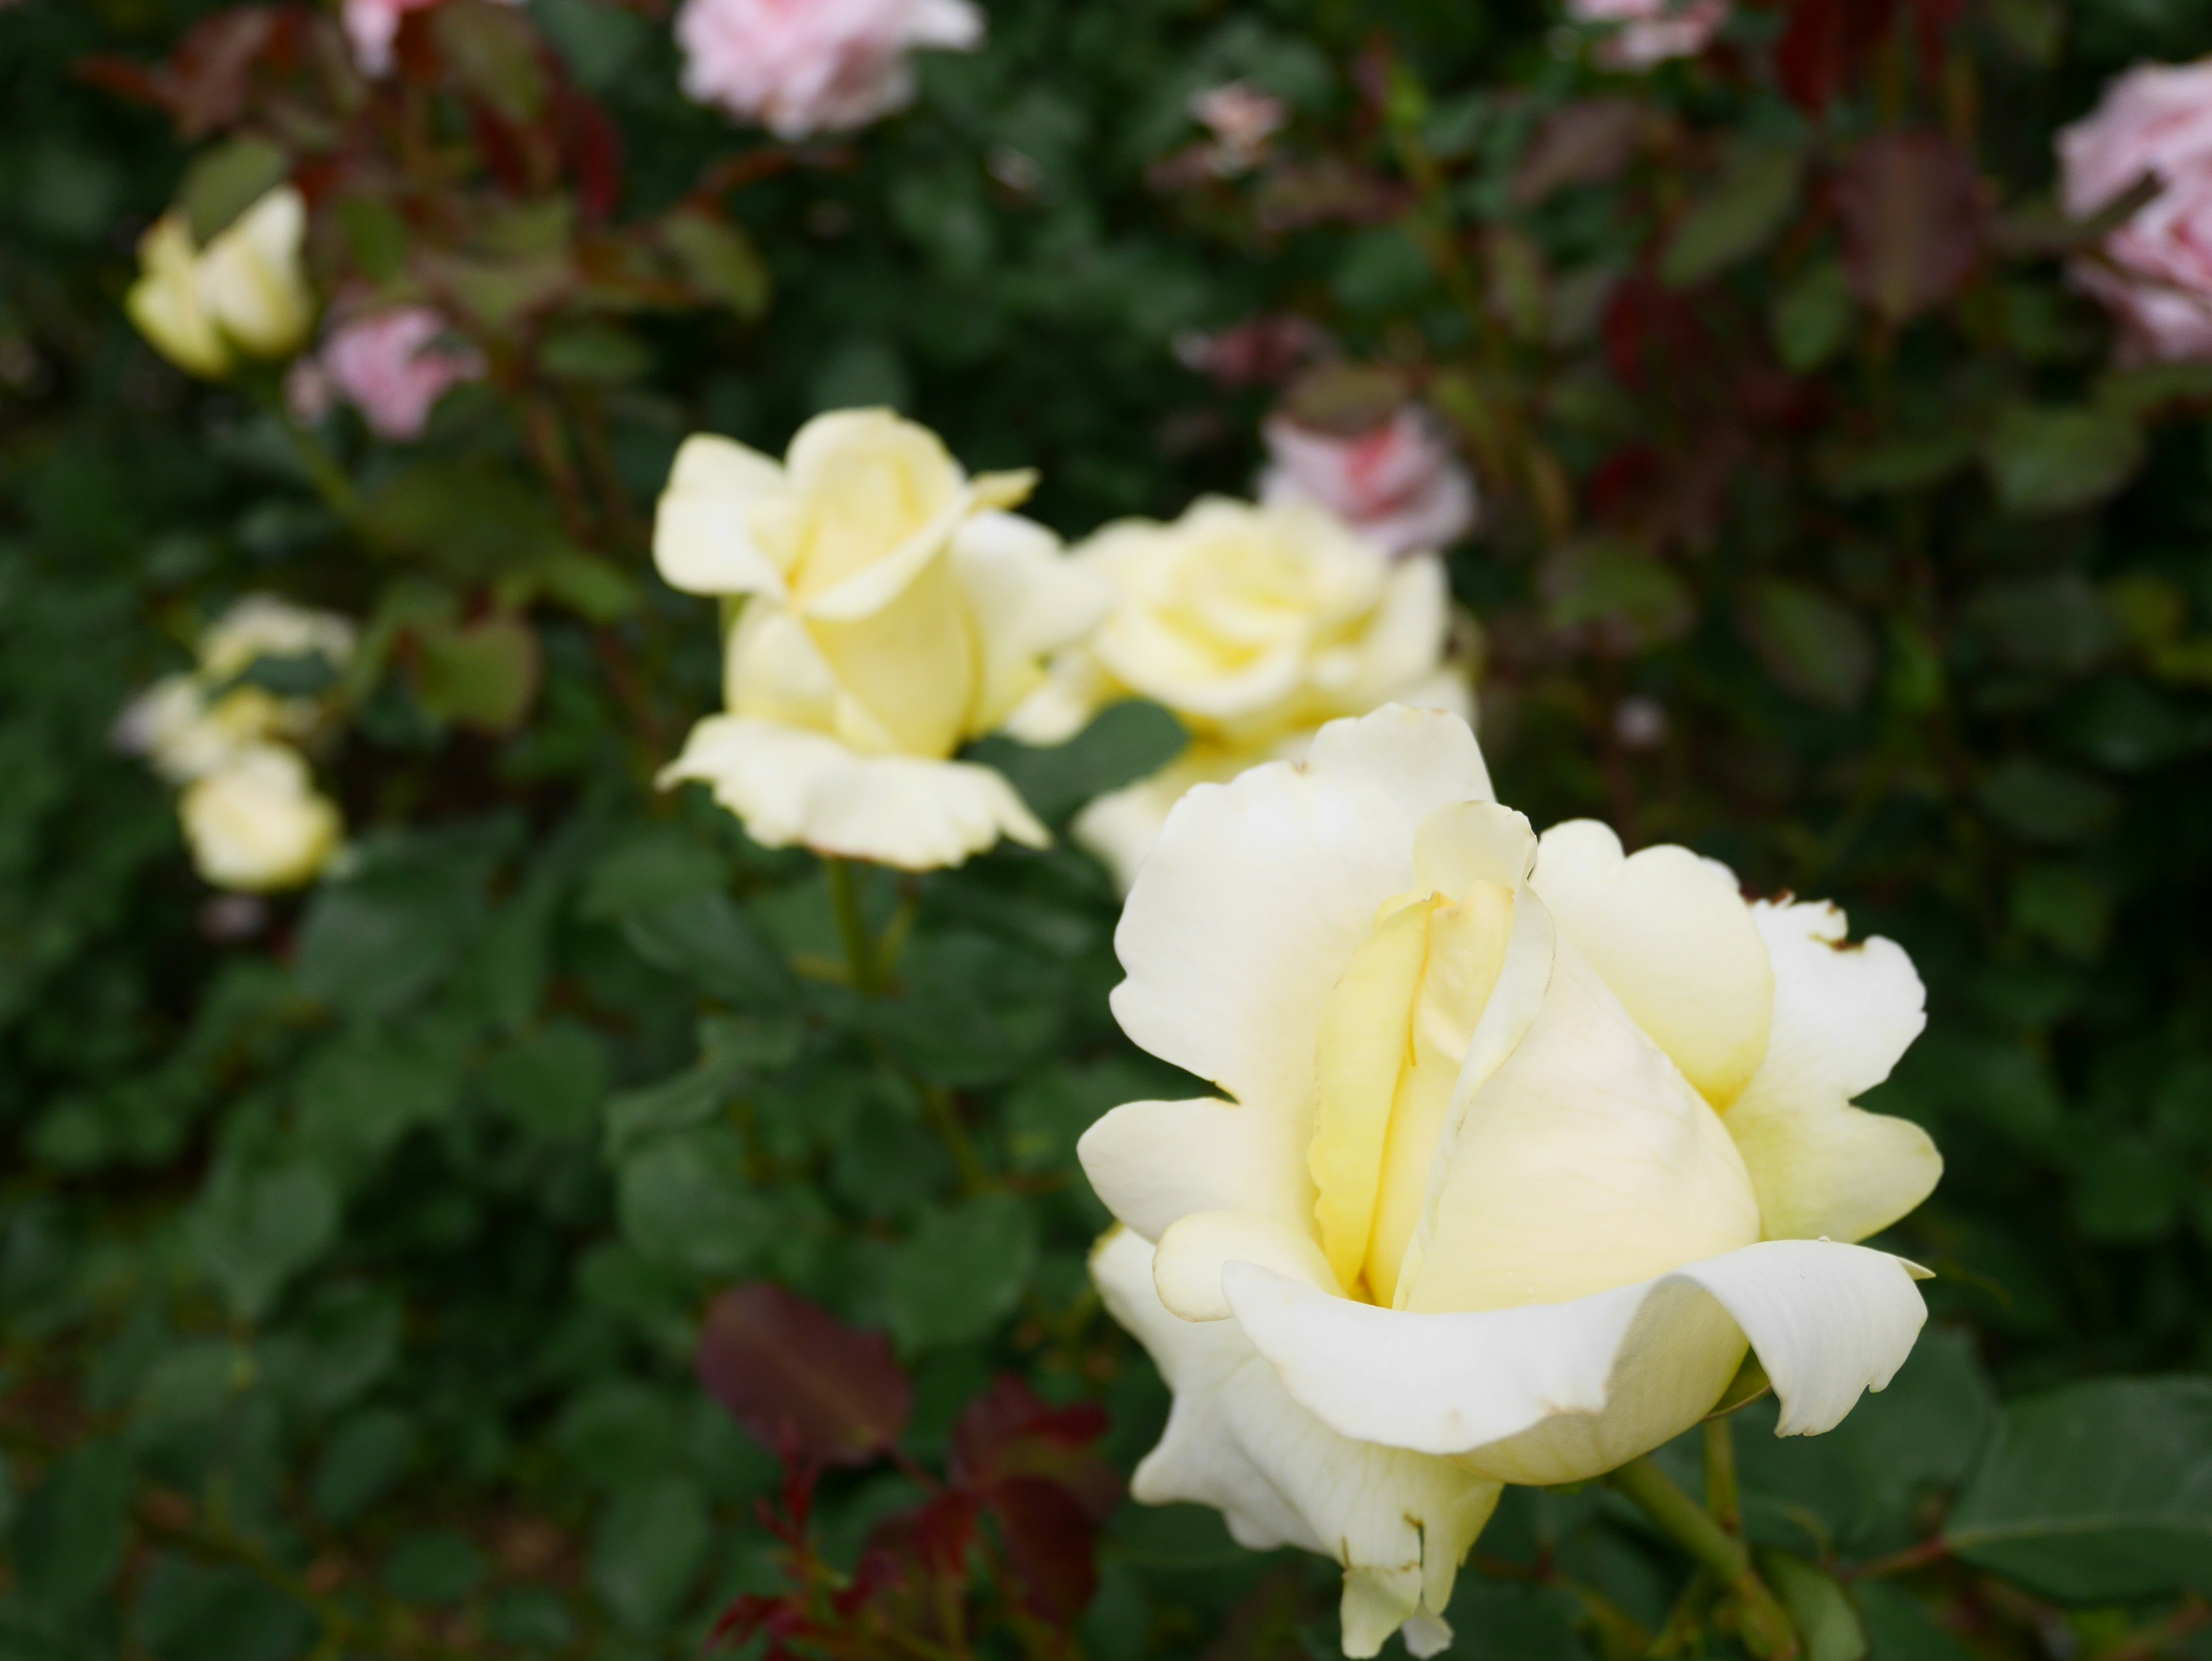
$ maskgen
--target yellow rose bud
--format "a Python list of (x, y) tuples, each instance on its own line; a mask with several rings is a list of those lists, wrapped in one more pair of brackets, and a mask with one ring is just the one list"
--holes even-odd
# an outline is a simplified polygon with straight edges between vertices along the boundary
[(180, 368), (204, 379), (222, 379), (231, 372), (240, 356), (271, 360), (289, 357), (306, 344), (315, 308), (301, 261), (306, 228), (306, 204), (296, 188), (285, 185), (268, 192), (202, 249), (195, 244), (183, 211), (174, 209), (149, 230), (140, 245), (142, 275), (127, 296), (126, 310), (149, 342)]
[(198, 869), (210, 885), (236, 891), (261, 892), (300, 886), (317, 876), (340, 845), (343, 826), (336, 806), (313, 790), (307, 764), (297, 752), (280, 745), (263, 744), (248, 747), (185, 788), (180, 805), (181, 822)]

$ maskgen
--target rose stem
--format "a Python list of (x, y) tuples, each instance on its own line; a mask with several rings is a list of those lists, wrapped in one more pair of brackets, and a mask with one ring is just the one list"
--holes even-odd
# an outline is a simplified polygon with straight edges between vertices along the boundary
[(1646, 1456), (1622, 1466), (1605, 1479), (1713, 1576), (1737, 1604), (1741, 1618), (1741, 1636), (1747, 1648), (1762, 1661), (1795, 1661), (1800, 1648), (1788, 1615), (1755, 1572), (1744, 1542), (1730, 1535)]
[(854, 989), (864, 996), (872, 996), (881, 990), (877, 950), (866, 926), (850, 863), (842, 860), (824, 856), (823, 861), (834, 912), (844, 946)]

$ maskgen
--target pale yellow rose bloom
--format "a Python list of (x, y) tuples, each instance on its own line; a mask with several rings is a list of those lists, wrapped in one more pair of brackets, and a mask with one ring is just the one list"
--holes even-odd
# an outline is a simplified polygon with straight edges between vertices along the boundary
[(655, 523), (655, 563), (672, 587), (742, 601), (726, 644), (725, 713), (700, 721), (662, 782), (704, 781), (757, 842), (920, 870), (957, 864), (1005, 837), (1041, 846), (1049, 837), (1001, 774), (953, 757), (965, 742), (994, 731), (1044, 681), (1044, 658), (1092, 628), (1107, 598), (1043, 527), (1009, 512), (1032, 488), (1029, 473), (967, 476), (934, 434), (887, 411), (845, 411), (815, 418), (797, 433), (782, 463), (724, 438), (694, 436), (680, 450)]
[(1925, 1317), (1911, 1264), (1850, 1243), (1904, 1216), (1933, 1189), (1942, 1161), (1917, 1127), (1856, 1109), (1851, 1098), (1881, 1081), (1923, 1025), (1922, 987), (1905, 952), (1882, 939), (1848, 946), (1844, 916), (1829, 904), (1746, 903), (1727, 869), (1675, 847), (1626, 855), (1610, 830), (1583, 821), (1535, 837), (1522, 816), (1497, 805), (1473, 733), (1454, 715), (1396, 706), (1323, 727), (1302, 764), (1269, 764), (1184, 797), (1135, 880), (1115, 940), (1127, 974), (1112, 1007), (1134, 1042), (1221, 1089), (1220, 1098), (1126, 1104), (1094, 1125), (1079, 1147), (1087, 1175), (1121, 1225), (1093, 1256), (1107, 1306), (1154, 1354), (1176, 1396), (1166, 1435), (1133, 1478), (1139, 1500), (1216, 1505), (1248, 1545), (1300, 1545), (1343, 1563), (1345, 1652), (1370, 1656), (1397, 1629), (1417, 1655), (1442, 1648), (1453, 1577), (1506, 1483), (1555, 1484), (1597, 1477), (1696, 1424), (1754, 1350), (1779, 1396), (1781, 1434), (1825, 1432), (1902, 1365)]
[(262, 744), (247, 747), (187, 787), (179, 803), (182, 824), (198, 870), (213, 886), (243, 892), (264, 892), (302, 885), (317, 876), (340, 847), (343, 828), (337, 808), (313, 789), (307, 763), (297, 752), (281, 745)]
[(253, 593), (238, 599), (199, 639), (194, 672), (165, 677), (127, 707), (117, 726), (116, 739), (122, 749), (146, 755), (157, 771), (173, 782), (185, 783), (212, 772), (248, 746), (274, 739), (298, 742), (310, 737), (329, 713), (326, 698), (278, 695), (261, 686), (231, 684), (258, 659), (320, 655), (338, 670), (350, 661), (356, 634), (349, 620), (332, 613), (301, 607), (271, 594)]
[(173, 210), (150, 228), (140, 243), (141, 276), (125, 300), (128, 314), (149, 341), (180, 368), (207, 380), (225, 378), (240, 356), (274, 360), (291, 356), (305, 345), (313, 325), (315, 307), (301, 262), (307, 222), (304, 198), (289, 184), (271, 190), (203, 248), (195, 244), (182, 210)]
[(1136, 696), (1170, 709), (1193, 734), (1188, 751), (1160, 773), (1092, 802), (1074, 822), (1073, 833), (1127, 887), (1174, 804), (1195, 783), (1230, 780), (1255, 764), (1301, 757), (1322, 723), (1395, 701), (1473, 715), (1473, 694), (1468, 665), (1446, 661), (1453, 618), (1443, 565), (1430, 552), (1386, 562), (1343, 521), (1310, 502), (1261, 505), (1208, 497), (1171, 524), (1132, 520), (1107, 527), (1078, 551), (1076, 558), (1112, 586), (1116, 605), (1091, 640), (1056, 660), (1051, 682), (1020, 710), (1012, 729), (1021, 738), (1045, 743), (1066, 738), (1107, 703)]

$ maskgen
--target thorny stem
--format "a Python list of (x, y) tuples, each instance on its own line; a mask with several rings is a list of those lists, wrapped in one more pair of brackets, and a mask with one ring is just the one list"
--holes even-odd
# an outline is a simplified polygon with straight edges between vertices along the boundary
[(1847, 1581), (1879, 1578), (1909, 1571), (1945, 1560), (1951, 1553), (1950, 1544), (1941, 1537), (1923, 1542), (1917, 1545), (1840, 1569), (1838, 1578)]
[(1725, 1591), (1740, 1614), (1740, 1636), (1748, 1650), (1761, 1661), (1796, 1661), (1800, 1647), (1790, 1618), (1755, 1571), (1745, 1542), (1728, 1532), (1646, 1456), (1623, 1466), (1607, 1478), (1607, 1482), (1639, 1508), (1664, 1533), (1683, 1548)]

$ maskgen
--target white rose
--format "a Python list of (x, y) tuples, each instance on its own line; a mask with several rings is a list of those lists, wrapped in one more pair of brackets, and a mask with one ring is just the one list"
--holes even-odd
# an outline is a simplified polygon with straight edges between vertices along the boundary
[(328, 700), (318, 697), (280, 696), (262, 686), (230, 684), (259, 659), (321, 655), (337, 670), (349, 663), (356, 643), (354, 625), (342, 616), (299, 606), (274, 595), (254, 593), (242, 597), (204, 633), (198, 643), (197, 671), (164, 678), (132, 702), (116, 724), (115, 740), (125, 751), (147, 756), (159, 772), (173, 782), (185, 783), (218, 769), (246, 747), (273, 739), (301, 739), (310, 735), (328, 713)]
[(1107, 599), (1042, 526), (1006, 512), (1031, 489), (1030, 474), (966, 475), (932, 432), (882, 410), (821, 416), (799, 431), (782, 465), (726, 439), (697, 435), (684, 445), (658, 513), (654, 557), (665, 581), (688, 593), (744, 597), (726, 647), (726, 714), (702, 721), (662, 781), (703, 780), (763, 846), (804, 844), (823, 853), (920, 870), (957, 864), (1006, 837), (1042, 846), (1049, 837), (1000, 773), (951, 758), (964, 742), (994, 731), (1044, 680), (1043, 658), (1090, 630)]
[(142, 275), (127, 296), (126, 309), (141, 332), (179, 367), (202, 378), (220, 379), (229, 374), (239, 356), (281, 360), (304, 346), (313, 321), (313, 301), (301, 261), (306, 230), (306, 203), (297, 190), (287, 184), (267, 193), (203, 249), (196, 245), (182, 210), (173, 210), (155, 223), (139, 244)]
[(1042, 743), (1067, 737), (1104, 703), (1134, 695), (1170, 709), (1193, 734), (1191, 749), (1159, 775), (1091, 804), (1074, 823), (1074, 834), (1127, 886), (1176, 801), (1194, 783), (1227, 779), (1264, 760), (1297, 758), (1323, 721), (1366, 712), (1393, 700), (1472, 715), (1473, 695), (1466, 669), (1444, 660), (1452, 614), (1444, 568), (1432, 554), (1386, 563), (1338, 518), (1308, 502), (1263, 506), (1210, 497), (1171, 524), (1133, 520), (1109, 526), (1077, 551), (1076, 560), (1111, 585), (1115, 606), (1091, 640), (1055, 663), (1053, 680), (1018, 714), (1015, 734)]
[(1176, 1395), (1166, 1436), (1135, 1474), (1136, 1498), (1216, 1505), (1248, 1545), (1299, 1544), (1343, 1563), (1345, 1651), (1370, 1656), (1401, 1624), (1417, 1654), (1439, 1648), (1454, 1573), (1506, 1483), (1553, 1484), (1598, 1476), (1679, 1434), (1711, 1409), (1751, 1347), (1775, 1385), (1784, 1435), (1826, 1431), (1903, 1363), (1925, 1317), (1911, 1264), (1850, 1244), (1905, 1214), (1933, 1188), (1942, 1162), (1918, 1128), (1853, 1108), (1923, 1027), (1922, 988), (1905, 952), (1886, 940), (1845, 946), (1844, 916), (1829, 904), (1745, 904), (1726, 868), (1674, 847), (1624, 856), (1609, 830), (1583, 821), (1535, 837), (1522, 817), (1494, 804), (1480, 749), (1457, 718), (1397, 707), (1324, 728), (1303, 765), (1270, 764), (1185, 797), (1133, 886), (1115, 941), (1128, 976), (1112, 999), (1120, 1024), (1143, 1048), (1218, 1086), (1224, 1098), (1127, 1104), (1104, 1116), (1080, 1143), (1086, 1173), (1123, 1226), (1101, 1244), (1093, 1269), (1110, 1310), (1152, 1351)]
[(282, 745), (265, 744), (249, 746), (186, 788), (180, 802), (181, 822), (198, 870), (213, 886), (246, 892), (262, 892), (301, 885), (317, 876), (340, 844), (343, 825), (337, 806), (313, 790), (306, 761), (296, 752)]

